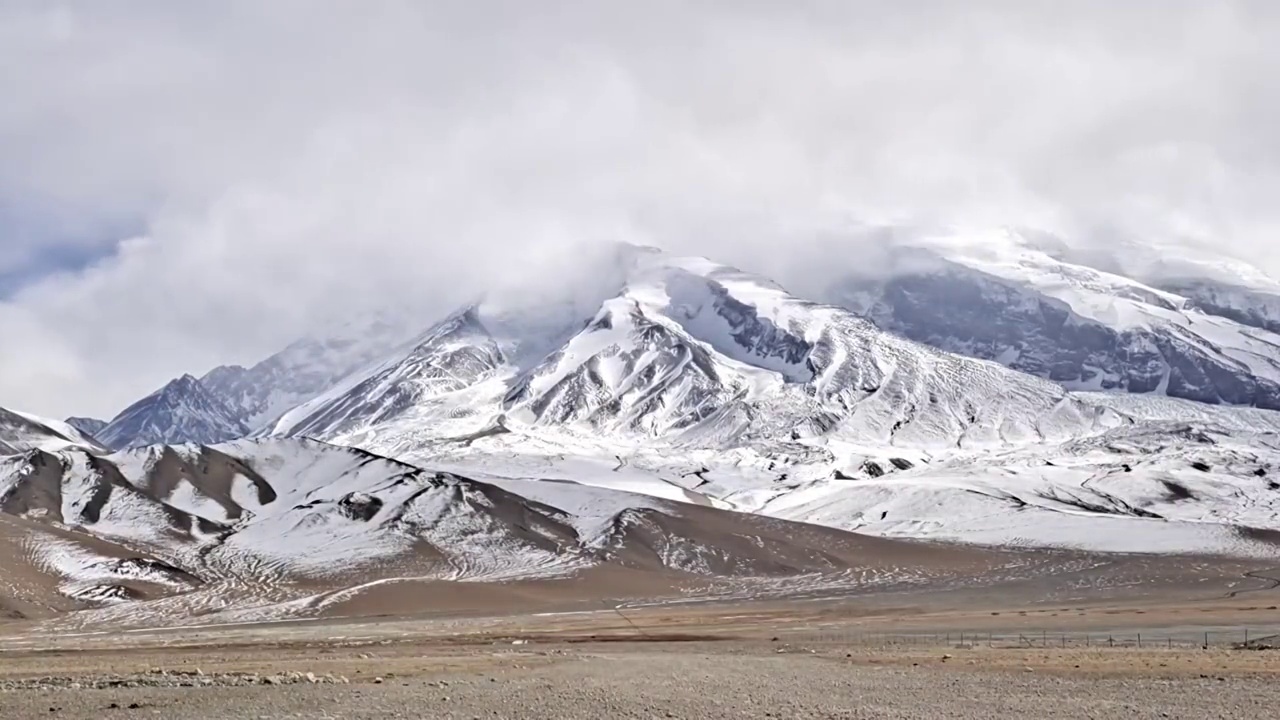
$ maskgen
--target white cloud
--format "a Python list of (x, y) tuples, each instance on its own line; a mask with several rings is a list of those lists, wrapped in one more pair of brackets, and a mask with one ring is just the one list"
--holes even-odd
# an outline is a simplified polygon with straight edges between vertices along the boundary
[[(37, 279), (0, 305), (0, 403), (47, 414), (110, 413), (178, 373), (262, 356), (333, 313), (400, 300), (420, 305), (426, 321), (541, 256), (585, 242), (625, 239), (714, 254), (757, 269), (814, 267), (801, 250), (839, 248), (847, 224), (931, 221), (1030, 225), (1082, 236), (1104, 226), (1128, 233), (1214, 243), (1275, 269), (1280, 161), (1277, 10), (1270, 2), (942, 2), (517, 2), (59, 2), (0, 2), (0, 207), (40, 207), (48, 231), (1, 234), (9, 258), (22, 258), (44, 242), (102, 243), (119, 251), (89, 269)], [(118, 227), (122, 218), (146, 228), (137, 238), (103, 237), (93, 227)]]

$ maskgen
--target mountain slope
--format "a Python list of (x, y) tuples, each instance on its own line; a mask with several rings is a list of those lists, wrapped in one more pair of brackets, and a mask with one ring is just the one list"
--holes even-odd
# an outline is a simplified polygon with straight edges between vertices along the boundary
[(42, 418), (11, 410), (0, 408), (0, 455), (16, 454), (38, 449), (51, 451), (74, 447), (84, 448), (95, 451), (103, 450), (102, 446), (93, 439), (69, 424)]
[(1184, 296), (1105, 271), (1061, 260), (1021, 235), (1007, 233), (922, 239), (921, 247), (901, 250), (914, 270), (875, 280), (860, 278), (840, 283), (829, 291), (829, 300), (874, 319), (884, 329), (947, 351), (986, 359), (1078, 389), (1156, 393), (1203, 402), (1280, 409), (1280, 335), (1266, 328), (1274, 309), (1265, 294), (1233, 291), (1208, 281), (1166, 283), (1191, 294)]
[(1164, 397), (1096, 393), (1080, 398), (1112, 411), (1120, 421), (1113, 427), (1074, 437), (965, 448), (825, 444), (826, 454), (775, 453), (753, 448), (677, 448), (656, 443), (627, 446), (605, 439), (593, 442), (540, 432), (524, 432), (485, 436), (468, 443), (430, 443), (416, 450), (425, 462), (495, 483), (537, 478), (580, 483), (878, 535), (1021, 547), (1060, 547), (1109, 552), (1274, 556), (1266, 534), (1280, 529), (1280, 412), (1206, 405)]

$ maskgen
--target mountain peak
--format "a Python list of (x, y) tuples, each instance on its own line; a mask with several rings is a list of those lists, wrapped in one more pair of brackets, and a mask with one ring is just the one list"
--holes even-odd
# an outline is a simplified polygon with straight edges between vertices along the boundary
[(171, 390), (186, 391), (194, 391), (201, 386), (199, 378), (189, 373), (186, 373), (167, 384), (160, 392), (167, 392)]
[(205, 444), (222, 442), (242, 437), (248, 433), (248, 429), (225, 403), (202, 384), (200, 380), (188, 373), (166, 384), (159, 390), (124, 410), (97, 434), (99, 440), (114, 448), (125, 448), (167, 443), (188, 443)]

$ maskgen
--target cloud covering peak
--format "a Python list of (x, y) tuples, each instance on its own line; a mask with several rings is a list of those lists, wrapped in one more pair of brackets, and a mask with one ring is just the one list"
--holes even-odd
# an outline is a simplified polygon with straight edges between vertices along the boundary
[(413, 306), (428, 322), (476, 294), (593, 242), (633, 241), (716, 257), (757, 271), (802, 273), (834, 264), (803, 259), (867, 239), (855, 228), (888, 225), (1031, 226), (1090, 242), (1112, 236), (1211, 245), (1275, 270), (1280, 176), (1280, 10), (1267, 1), (987, 1), (609, 2), (349, 2), (302, 1), (193, 3), (0, 1), (0, 277), (10, 278), (0, 302), (0, 403), (51, 415), (112, 413), (175, 376), (225, 362), (251, 362), (341, 313), (393, 304)]

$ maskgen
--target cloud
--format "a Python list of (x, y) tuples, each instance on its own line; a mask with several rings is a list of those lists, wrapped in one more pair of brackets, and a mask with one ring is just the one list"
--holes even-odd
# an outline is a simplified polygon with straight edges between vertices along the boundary
[[(0, 1), (0, 210), (0, 234), (10, 266), (26, 273), (26, 283), (0, 302), (0, 403), (49, 414), (109, 414), (177, 373), (256, 359), (337, 315), (394, 302), (415, 307), (425, 323), (475, 294), (588, 243), (629, 240), (713, 255), (749, 268), (793, 276), (869, 260), (865, 226), (916, 224), (1025, 225), (1086, 239), (1106, 228), (1132, 236), (1210, 243), (1275, 270), (1280, 164), (1277, 10), (1271, 2), (989, 0), (984, 2), (837, 0), (788, 3), (656, 0), (651, 3), (475, 1), (122, 3)], [(52, 273), (33, 264), (55, 247), (98, 262)]]

